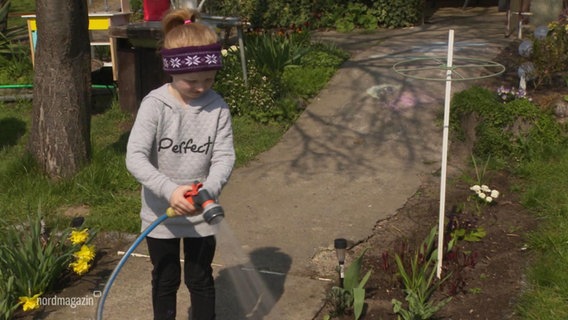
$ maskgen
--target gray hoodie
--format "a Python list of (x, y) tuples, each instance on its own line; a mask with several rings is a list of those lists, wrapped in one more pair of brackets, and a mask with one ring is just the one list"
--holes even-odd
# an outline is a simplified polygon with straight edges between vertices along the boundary
[[(145, 229), (159, 216), (165, 213), (169, 205), (169, 200), (173, 192), (178, 186), (191, 184), (195, 181), (200, 181), (213, 197), (217, 198), (231, 174), (235, 159), (230, 111), (222, 97), (212, 90), (208, 90), (188, 105), (184, 105), (168, 92), (168, 83), (149, 93), (142, 101), (127, 144), (126, 167), (142, 186), (141, 195), (141, 230)], [(208, 225), (203, 219), (202, 215), (191, 217), (174, 217), (168, 219), (152, 231), (148, 236), (156, 238), (200, 237), (216, 234), (216, 227)]]

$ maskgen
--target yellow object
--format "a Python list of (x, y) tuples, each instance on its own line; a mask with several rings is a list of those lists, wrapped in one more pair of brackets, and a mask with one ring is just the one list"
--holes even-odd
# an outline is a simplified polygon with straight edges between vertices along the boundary
[(22, 304), (23, 311), (35, 310), (35, 309), (39, 308), (38, 298), (40, 297), (41, 293), (39, 293), (31, 297), (24, 296), (20, 297), (19, 298), (19, 303)]
[[(89, 31), (107, 31), (110, 27), (115, 26), (125, 25), (129, 23), (131, 12), (110, 12), (106, 13), (89, 13)], [(27, 19), (28, 33), (30, 44), (32, 64), (36, 63), (34, 62), (35, 45), (37, 40), (37, 24), (36, 15), (24, 15), (21, 17)], [(116, 39), (109, 37), (108, 41), (98, 42), (91, 42), (91, 46), (110, 46), (111, 60), (110, 65), (113, 70), (113, 79), (117, 80), (116, 52), (115, 45)]]
[(176, 214), (173, 208), (169, 207), (166, 211), (166, 215), (169, 217), (173, 217), (177, 215)]
[(95, 257), (95, 249), (94, 245), (82, 245), (79, 251), (75, 252), (74, 255), (78, 260), (83, 260), (88, 262), (93, 260)]
[(75, 245), (82, 244), (86, 242), (89, 236), (88, 229), (86, 228), (80, 231), (75, 231), (77, 230), (72, 231), (70, 237), (69, 235), (69, 239), (73, 245)]
[(73, 262), (68, 266), (72, 267), (74, 272), (78, 275), (82, 275), (86, 273), (90, 268), (90, 264), (88, 261), (84, 260), (80, 260)]

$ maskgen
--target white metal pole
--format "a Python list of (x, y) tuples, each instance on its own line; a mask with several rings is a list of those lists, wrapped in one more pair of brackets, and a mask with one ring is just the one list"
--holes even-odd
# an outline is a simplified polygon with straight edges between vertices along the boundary
[(451, 93), (452, 70), (454, 35), (454, 30), (450, 28), (449, 33), (447, 61), (446, 81), (445, 100), (444, 109), (443, 132), (442, 159), (441, 172), (439, 216), (438, 237), (437, 278), (441, 278), (443, 258), (444, 232), (445, 213), (446, 173), (447, 165), (449, 120)]

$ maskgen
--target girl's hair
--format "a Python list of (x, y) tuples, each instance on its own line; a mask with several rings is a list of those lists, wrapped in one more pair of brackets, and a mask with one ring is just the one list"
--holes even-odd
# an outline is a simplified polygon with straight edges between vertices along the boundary
[(162, 18), (162, 25), (164, 33), (164, 38), (161, 46), (165, 49), (170, 49), (191, 46), (201, 46), (213, 44), (219, 42), (218, 36), (211, 27), (198, 21), (200, 17), (199, 13), (197, 11), (189, 9), (176, 9), (171, 11)]

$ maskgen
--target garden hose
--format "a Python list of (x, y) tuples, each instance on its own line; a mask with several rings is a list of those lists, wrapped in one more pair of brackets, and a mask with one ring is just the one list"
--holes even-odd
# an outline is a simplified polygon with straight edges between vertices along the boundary
[(113, 271), (105, 285), (104, 289), (99, 299), (97, 308), (96, 317), (97, 320), (103, 320), (103, 310), (105, 301), (108, 294), (112, 285), (121, 269), (130, 256), (133, 252), (149, 233), (154, 229), (160, 224), (168, 218), (173, 216), (176, 214), (172, 210), (168, 210), (167, 214), (164, 214), (159, 217), (150, 225), (145, 229), (126, 252)]

